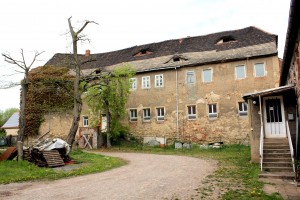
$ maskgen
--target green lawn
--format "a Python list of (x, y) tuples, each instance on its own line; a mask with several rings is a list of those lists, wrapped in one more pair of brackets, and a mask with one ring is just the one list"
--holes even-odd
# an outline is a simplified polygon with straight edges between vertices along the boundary
[(56, 170), (51, 168), (42, 168), (30, 163), (26, 161), (19, 162), (15, 161), (4, 161), (0, 162), (0, 184), (6, 183), (23, 181), (43, 179), (57, 179), (67, 177), (74, 176), (105, 171), (114, 168), (124, 165), (126, 162), (122, 160), (105, 156), (83, 152), (79, 150), (74, 150), (71, 155), (71, 158), (75, 160), (78, 164), (73, 165), (79, 167), (69, 171), (60, 170)]

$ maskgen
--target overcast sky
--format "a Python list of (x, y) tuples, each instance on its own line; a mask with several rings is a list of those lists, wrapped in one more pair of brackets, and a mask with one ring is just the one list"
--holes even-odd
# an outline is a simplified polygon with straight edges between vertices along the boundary
[[(217, 32), (244, 28), (250, 26), (255, 26), (268, 32), (278, 35), (278, 43), (279, 57), (282, 58), (288, 21), (290, 1), (286, 0), (173, 0), (151, 0), (147, 1), (135, 0), (85, 0), (81, 1), (75, 0), (54, 0), (50, 1), (30, 0), (10, 0), (1, 2), (0, 13), (1, 26), (0, 53), (10, 53), (12, 57), (20, 59), (20, 51), (23, 47), (28, 62), (30, 64), (34, 51), (46, 51), (39, 57), (41, 61), (35, 63), (35, 67), (43, 65), (56, 53), (71, 53), (71, 44), (67, 20), (71, 15), (74, 27), (80, 27), (84, 20), (92, 20), (100, 25), (89, 24), (83, 32), (91, 39), (91, 43), (79, 44), (79, 53), (84, 53), (86, 49), (90, 49), (92, 53), (99, 53), (117, 50), (138, 45), (191, 36), (198, 36)], [(19, 87), (7, 90), (0, 90), (0, 111), (13, 107), (19, 107)], [(6, 63), (1, 55), (0, 60), (0, 83), (4, 81), (12, 81), (19, 82), (23, 75), (6, 76), (14, 73), (12, 65)]]

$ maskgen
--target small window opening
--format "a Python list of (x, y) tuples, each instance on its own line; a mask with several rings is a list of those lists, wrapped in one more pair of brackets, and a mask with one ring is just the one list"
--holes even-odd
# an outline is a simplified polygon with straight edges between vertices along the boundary
[(232, 36), (223, 36), (225, 37), (221, 37), (218, 41), (217, 44), (220, 44), (230, 42), (236, 41), (236, 39)]
[(175, 57), (174, 59), (173, 57), (173, 62), (177, 62), (181, 60), (180, 59), (179, 57)]
[(95, 74), (100, 74), (101, 70), (97, 70), (96, 69)]

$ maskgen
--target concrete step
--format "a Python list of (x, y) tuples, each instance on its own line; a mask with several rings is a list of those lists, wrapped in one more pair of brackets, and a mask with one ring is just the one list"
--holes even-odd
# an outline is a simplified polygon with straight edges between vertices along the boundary
[(263, 171), (266, 172), (293, 172), (293, 167), (264, 167), (263, 165)]
[(288, 142), (288, 138), (264, 138), (264, 142), (279, 142), (283, 143), (284, 142)]
[(290, 149), (289, 145), (282, 144), (278, 145), (267, 145), (265, 144), (263, 148), (265, 149), (263, 150), (268, 149)]
[(263, 152), (266, 153), (289, 153), (290, 155), (290, 149), (264, 149)]
[(289, 153), (264, 153), (263, 156), (263, 158), (290, 158), (291, 156), (291, 154)]
[(294, 180), (295, 178), (295, 173), (293, 172), (261, 172), (259, 176), (260, 178), (264, 178), (279, 179), (283, 179)]
[(287, 162), (292, 163), (292, 161), (291, 157), (287, 158), (265, 158), (264, 156), (263, 161), (264, 162)]
[(293, 167), (291, 162), (263, 162), (263, 166), (264, 168), (273, 167)]

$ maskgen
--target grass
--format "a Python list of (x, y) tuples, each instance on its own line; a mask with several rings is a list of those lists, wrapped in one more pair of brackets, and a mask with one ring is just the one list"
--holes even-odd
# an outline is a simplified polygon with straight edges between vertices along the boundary
[(57, 170), (50, 168), (42, 168), (35, 165), (26, 161), (19, 162), (15, 161), (2, 161), (0, 164), (0, 184), (5, 184), (13, 182), (17, 182), (33, 180), (39, 180), (43, 179), (52, 180), (68, 177), (99, 172), (105, 171), (114, 168), (124, 165), (126, 162), (122, 160), (115, 158), (104, 156), (97, 154), (86, 153), (82, 151), (78, 150), (73, 150), (71, 156), (71, 158), (75, 160), (78, 164), (78, 168), (67, 171), (61, 170)]
[(196, 189), (198, 195), (191, 198), (200, 199), (222, 199), (226, 200), (233, 199), (237, 199), (274, 200), (279, 200), (283, 199), (280, 195), (275, 193), (271, 195), (267, 195), (263, 190), (263, 182), (259, 181), (259, 177), (260, 169), (258, 164), (250, 163), (250, 147), (242, 145), (231, 145), (225, 146), (221, 149), (202, 149), (200, 150), (198, 145), (193, 145), (192, 149), (180, 149), (174, 150), (174, 147), (161, 148), (145, 147), (138, 145), (129, 147), (127, 146), (121, 146), (113, 150), (118, 151), (128, 151), (135, 152), (154, 153), (163, 154), (182, 155), (195, 157), (203, 159), (210, 159), (218, 161), (218, 168), (214, 174), (208, 176), (203, 182), (203, 184)]

